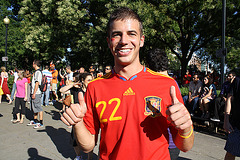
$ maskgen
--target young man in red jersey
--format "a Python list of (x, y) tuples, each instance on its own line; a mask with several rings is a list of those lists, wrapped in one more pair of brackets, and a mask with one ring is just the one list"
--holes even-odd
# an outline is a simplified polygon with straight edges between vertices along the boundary
[(139, 50), (144, 44), (144, 39), (142, 23), (138, 15), (128, 8), (119, 8), (112, 13), (107, 26), (108, 32), (107, 42), (114, 58), (115, 65), (112, 71), (104, 76), (96, 79), (89, 84), (83, 100), (83, 94), (79, 94), (80, 105), (76, 104), (72, 104), (63, 114), (62, 121), (68, 125), (73, 125), (78, 142), (84, 152), (90, 152), (94, 148), (99, 130), (101, 127), (100, 154), (100, 159), (158, 159), (170, 159), (168, 148), (168, 133), (167, 128), (169, 127), (173, 136), (174, 142), (179, 149), (183, 151), (187, 151), (191, 149), (193, 145), (194, 137), (191, 118), (189, 113), (183, 104), (183, 101), (177, 83), (170, 77), (154, 72), (140, 64), (139, 55)]

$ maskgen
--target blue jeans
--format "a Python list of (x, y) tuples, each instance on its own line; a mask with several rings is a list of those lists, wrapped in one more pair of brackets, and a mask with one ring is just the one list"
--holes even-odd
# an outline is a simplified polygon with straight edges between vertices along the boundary
[(197, 107), (198, 102), (199, 98), (200, 97), (196, 97), (196, 98), (192, 100), (190, 104), (188, 102), (188, 95), (187, 95), (183, 97), (183, 100), (186, 107), (189, 108), (189, 112), (192, 113)]
[(45, 106), (48, 106), (49, 105), (49, 101), (50, 89), (50, 84), (48, 84), (47, 87), (46, 91), (42, 93), (42, 97), (41, 104), (43, 105), (45, 101)]
[(15, 99), (14, 98), (14, 96), (16, 88), (16, 83), (13, 83), (13, 85), (11, 93), (11, 100)]

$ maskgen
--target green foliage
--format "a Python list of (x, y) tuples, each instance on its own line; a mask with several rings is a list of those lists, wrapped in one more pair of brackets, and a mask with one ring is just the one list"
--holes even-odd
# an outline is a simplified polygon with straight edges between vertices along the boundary
[(180, 89), (182, 96), (184, 96), (188, 95), (189, 90), (188, 87), (181, 87)]
[[(143, 61), (148, 50), (156, 47), (164, 49), (170, 52), (169, 56), (170, 62), (170, 69), (175, 70), (180, 70), (180, 64), (184, 74), (188, 63), (194, 53), (204, 56), (210, 56), (216, 60), (215, 54), (220, 45), (221, 33), (221, 18), (222, 6), (221, 1), (208, 0), (206, 1), (201, 0), (197, 1), (193, 0), (184, 1), (180, 0), (140, 0), (136, 1), (124, 0), (24, 0), (12, 0), (10, 1), (0, 0), (0, 11), (2, 20), (7, 14), (10, 18), (8, 48), (9, 64), (9, 68), (16, 66), (25, 68), (31, 66), (32, 60), (35, 58), (42, 60), (44, 64), (48, 64), (52, 59), (54, 62), (69, 63), (75, 69), (84, 66), (88, 67), (91, 64), (105, 65), (109, 64), (113, 65), (113, 59), (108, 47), (106, 39), (106, 26), (110, 13), (117, 7), (122, 6), (126, 6), (132, 9), (138, 13), (143, 21), (145, 40), (145, 44), (141, 51), (140, 57)], [(239, 21), (240, 23), (239, 1), (229, 0), (227, 3), (227, 44), (229, 53), (226, 62), (230, 68), (238, 67), (239, 62), (237, 57), (239, 49), (237, 39), (238, 41), (240, 36)], [(5, 31), (0, 32), (0, 55), (3, 56), (5, 52)], [(0, 24), (2, 28), (6, 28), (1, 20)], [(8, 10), (9, 6), (13, 9)]]

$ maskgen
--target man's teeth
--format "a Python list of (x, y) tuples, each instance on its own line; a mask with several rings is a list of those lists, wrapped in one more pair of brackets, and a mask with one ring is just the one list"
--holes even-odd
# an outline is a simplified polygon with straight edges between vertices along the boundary
[(131, 50), (129, 49), (125, 50), (120, 50), (120, 52), (129, 52)]

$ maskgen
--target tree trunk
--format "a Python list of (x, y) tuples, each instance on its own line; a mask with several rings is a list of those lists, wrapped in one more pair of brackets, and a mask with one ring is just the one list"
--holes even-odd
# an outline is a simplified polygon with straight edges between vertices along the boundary
[(182, 58), (181, 65), (182, 69), (181, 67), (181, 83), (182, 85), (184, 75), (186, 74), (188, 64), (188, 60), (186, 58)]

